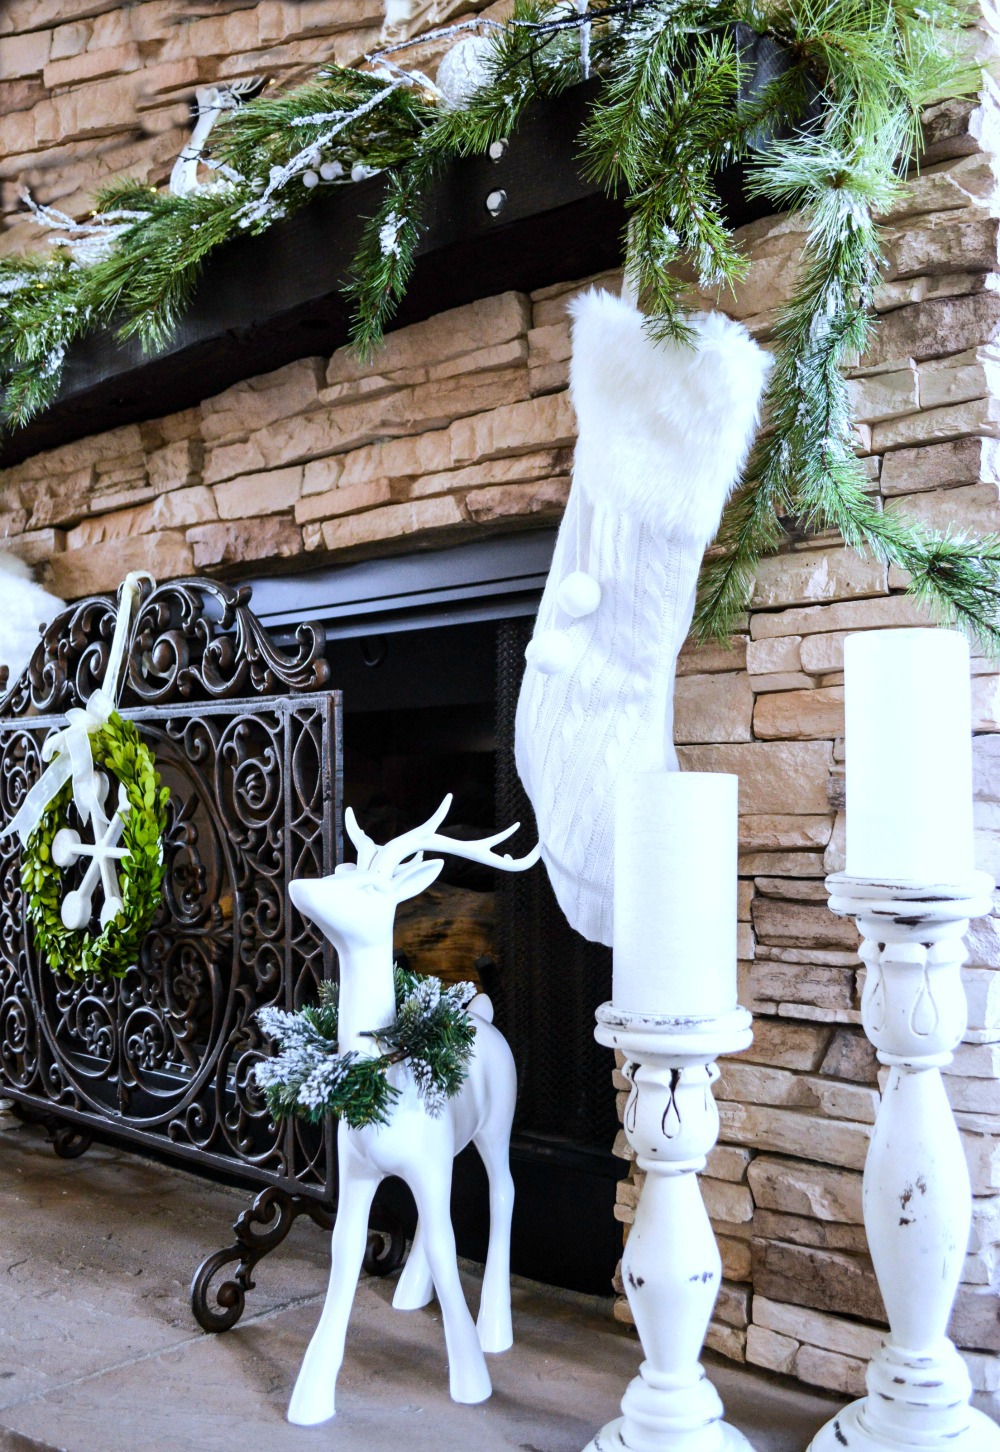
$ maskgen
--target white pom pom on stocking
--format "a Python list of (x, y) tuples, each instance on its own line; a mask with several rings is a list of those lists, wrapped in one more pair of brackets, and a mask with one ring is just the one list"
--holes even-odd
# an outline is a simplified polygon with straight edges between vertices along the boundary
[(564, 612), (576, 620), (594, 612), (600, 606), (601, 592), (599, 582), (592, 576), (580, 570), (572, 572), (563, 579), (558, 589), (556, 598), (558, 607)]
[(650, 340), (641, 314), (630, 302), (603, 292), (590, 292), (574, 301), (571, 394), (579, 424), (572, 488), (526, 659), (528, 663), (517, 709), (515, 745), (518, 770), (535, 811), (544, 859), (559, 904), (572, 926), (590, 940), (612, 943), (613, 798), (619, 774), (678, 767), (673, 744), (673, 689), (676, 658), (690, 625), (702, 555), (717, 529), (723, 505), (742, 467), (754, 431), (770, 359), (741, 326), (718, 313), (694, 318), (695, 346)]

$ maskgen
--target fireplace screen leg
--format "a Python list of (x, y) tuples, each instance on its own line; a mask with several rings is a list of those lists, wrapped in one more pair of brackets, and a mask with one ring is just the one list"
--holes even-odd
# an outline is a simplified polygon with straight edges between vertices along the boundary
[(86, 1153), (93, 1143), (92, 1135), (84, 1129), (57, 1116), (42, 1110), (35, 1110), (13, 1100), (10, 1105), (10, 1112), (23, 1123), (40, 1127), (46, 1133), (56, 1155), (65, 1159), (75, 1159)]
[[(255, 1287), (253, 1273), (259, 1261), (283, 1243), (298, 1215), (305, 1214), (322, 1229), (332, 1230), (336, 1213), (311, 1197), (292, 1194), (277, 1187), (268, 1187), (258, 1194), (252, 1205), (241, 1213), (232, 1226), (236, 1244), (211, 1254), (198, 1267), (191, 1285), (191, 1310), (199, 1325), (208, 1333), (230, 1330), (239, 1320), (245, 1308), (246, 1293)], [(375, 1211), (379, 1226), (370, 1228), (363, 1268), (370, 1274), (384, 1277), (401, 1266), (405, 1258), (406, 1240), (402, 1225), (384, 1209)], [(235, 1263), (234, 1274), (218, 1286), (212, 1298), (211, 1284), (223, 1268)]]

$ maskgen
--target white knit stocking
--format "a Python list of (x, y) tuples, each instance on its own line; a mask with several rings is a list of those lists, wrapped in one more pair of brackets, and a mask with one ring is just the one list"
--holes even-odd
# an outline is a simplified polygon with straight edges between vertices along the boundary
[(575, 300), (571, 392), (579, 427), (572, 488), (537, 619), (517, 710), (515, 746), (518, 770), (535, 811), (543, 856), (557, 899), (571, 925), (590, 940), (612, 943), (613, 798), (619, 774), (678, 767), (673, 744), (673, 687), (676, 658), (690, 625), (701, 558), (718, 526), (723, 504), (742, 466), (754, 430), (769, 360), (743, 327), (716, 313), (695, 319), (696, 347), (652, 342), (643, 330), (643, 317), (629, 301), (593, 291)]

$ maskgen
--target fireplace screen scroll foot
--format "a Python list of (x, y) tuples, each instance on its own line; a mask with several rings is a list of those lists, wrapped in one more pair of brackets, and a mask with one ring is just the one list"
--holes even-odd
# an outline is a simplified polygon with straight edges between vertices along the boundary
[[(247, 1292), (255, 1288), (253, 1273), (259, 1261), (284, 1242), (297, 1216), (305, 1214), (323, 1230), (332, 1230), (336, 1213), (311, 1197), (293, 1194), (272, 1185), (258, 1194), (252, 1205), (239, 1215), (233, 1226), (236, 1244), (210, 1254), (197, 1269), (191, 1285), (191, 1310), (198, 1324), (207, 1332), (222, 1332), (231, 1329), (243, 1315)], [(370, 1274), (384, 1277), (402, 1266), (406, 1253), (406, 1238), (401, 1224), (383, 1208), (378, 1213), (380, 1227), (370, 1228), (363, 1269)], [(236, 1263), (235, 1273), (219, 1285), (212, 1296), (211, 1285), (223, 1267)]]
[(93, 1143), (92, 1135), (78, 1126), (47, 1112), (38, 1111), (14, 1101), (9, 1106), (11, 1114), (23, 1123), (41, 1128), (47, 1136), (57, 1156), (64, 1159), (75, 1159), (86, 1153)]

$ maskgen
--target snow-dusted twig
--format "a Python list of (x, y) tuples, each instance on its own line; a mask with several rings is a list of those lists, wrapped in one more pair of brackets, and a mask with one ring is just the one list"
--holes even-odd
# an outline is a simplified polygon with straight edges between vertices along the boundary
[(403, 79), (393, 78), (385, 81), (385, 87), (349, 113), (340, 115), (335, 124), (315, 140), (292, 156), (284, 165), (271, 167), (267, 186), (260, 196), (245, 204), (238, 214), (240, 226), (246, 228), (261, 220), (267, 215), (273, 195), (295, 177), (318, 163), (324, 147), (349, 126), (373, 111), (404, 84)]
[(21, 198), (40, 225), (51, 231), (66, 234), (51, 238), (52, 245), (66, 249), (77, 264), (84, 265), (102, 260), (109, 255), (117, 238), (137, 222), (145, 220), (146, 214), (136, 210), (118, 209), (94, 215), (91, 220), (79, 222), (57, 208), (36, 202), (28, 189), (21, 189)]

